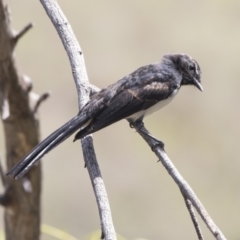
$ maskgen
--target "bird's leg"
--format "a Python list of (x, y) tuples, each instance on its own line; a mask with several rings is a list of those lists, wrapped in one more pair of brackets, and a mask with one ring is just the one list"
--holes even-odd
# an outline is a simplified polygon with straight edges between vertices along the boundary
[(140, 120), (134, 121), (136, 122), (130, 121), (129, 122), (131, 128), (136, 128), (136, 129), (139, 133), (144, 135), (150, 138), (155, 142), (152, 147), (152, 151), (156, 146), (158, 146), (162, 149), (164, 150), (164, 143), (161, 141), (157, 139), (149, 133), (147, 129), (144, 127), (144, 123), (143, 122), (141, 118)]

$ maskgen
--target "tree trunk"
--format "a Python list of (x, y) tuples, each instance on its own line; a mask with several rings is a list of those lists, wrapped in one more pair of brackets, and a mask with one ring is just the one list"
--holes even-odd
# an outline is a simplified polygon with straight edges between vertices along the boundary
[[(20, 37), (30, 29), (32, 25), (29, 25), (16, 35), (14, 35), (10, 27), (10, 18), (6, 1), (0, 0), (0, 110), (5, 136), (7, 169), (9, 170), (29, 151), (39, 142), (39, 125), (38, 121), (35, 117), (35, 110), (30, 108), (31, 84), (27, 78), (20, 74), (17, 68), (13, 52), (16, 44)], [(23, 179), (16, 181), (8, 177), (2, 176), (5, 188), (5, 192), (0, 197), (0, 204), (5, 207), (5, 231), (7, 240), (35, 240), (39, 239), (40, 233), (40, 204), (41, 182), (41, 173), (40, 164), (33, 167)]]

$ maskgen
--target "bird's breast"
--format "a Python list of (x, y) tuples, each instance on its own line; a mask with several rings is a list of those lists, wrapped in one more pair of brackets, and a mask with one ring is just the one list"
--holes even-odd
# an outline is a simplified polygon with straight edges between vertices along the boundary
[(145, 117), (159, 110), (171, 102), (176, 95), (179, 89), (175, 89), (169, 97), (165, 99), (158, 102), (149, 108), (138, 112), (128, 117), (128, 119), (131, 119), (131, 121), (134, 121), (142, 117), (143, 116)]

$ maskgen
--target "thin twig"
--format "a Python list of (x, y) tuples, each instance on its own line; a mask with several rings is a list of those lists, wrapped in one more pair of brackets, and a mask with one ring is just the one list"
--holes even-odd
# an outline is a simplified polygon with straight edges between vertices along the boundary
[(213, 235), (217, 240), (226, 240), (225, 236), (223, 234), (213, 221), (200, 201), (189, 185), (184, 179), (178, 171), (167, 155), (165, 151), (159, 146), (159, 142), (147, 136), (148, 130), (140, 123), (137, 122), (133, 125), (136, 130), (143, 138), (148, 144), (154, 152), (163, 165), (171, 176), (178, 186), (185, 199), (186, 196), (190, 202), (191, 201), (192, 204), (195, 208)]
[(203, 234), (202, 234), (200, 226), (197, 220), (197, 218), (194, 211), (191, 201), (185, 197), (184, 196), (185, 203), (189, 212), (191, 218), (197, 234), (199, 240), (204, 240)]
[(33, 109), (33, 113), (35, 114), (38, 110), (38, 109), (43, 101), (45, 101), (48, 97), (49, 99), (50, 93), (51, 92), (46, 92), (40, 95), (38, 100), (37, 101)]
[(13, 38), (13, 42), (14, 46), (15, 46), (19, 39), (29, 31), (33, 26), (33, 25), (32, 23), (28, 23), (23, 29), (16, 34), (15, 34)]
[[(83, 55), (82, 51), (76, 38), (71, 27), (61, 9), (55, 0), (40, 0), (46, 12), (51, 20), (57, 31), (61, 39), (65, 49), (68, 55), (72, 70), (72, 72), (75, 83), (77, 89), (79, 109), (86, 104), (89, 100), (89, 96), (92, 90), (89, 83)], [(103, 235), (106, 240), (115, 240), (116, 236), (113, 224), (108, 200), (107, 195), (100, 172), (97, 162), (92, 141), (92, 137), (89, 136), (81, 140), (83, 151), (84, 157), (88, 171), (90, 176), (97, 202), (99, 210), (100, 217), (102, 230)], [(104, 199), (104, 202), (101, 202), (101, 199)]]

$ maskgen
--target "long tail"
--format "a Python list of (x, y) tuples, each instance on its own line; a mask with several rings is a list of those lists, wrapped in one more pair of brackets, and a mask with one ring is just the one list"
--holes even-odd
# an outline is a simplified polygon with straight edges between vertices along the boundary
[(17, 164), (9, 171), (7, 175), (12, 175), (16, 179), (18, 179), (22, 177), (36, 162), (48, 152), (58, 145), (71, 135), (86, 123), (89, 119), (85, 116), (79, 115), (80, 116), (76, 116), (54, 132), (34, 148)]

